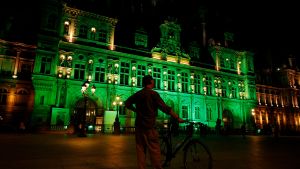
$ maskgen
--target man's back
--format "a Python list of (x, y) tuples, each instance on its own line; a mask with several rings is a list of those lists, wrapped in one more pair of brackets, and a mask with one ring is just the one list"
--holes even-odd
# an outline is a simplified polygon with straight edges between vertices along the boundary
[(143, 89), (139, 91), (127, 99), (125, 103), (126, 107), (131, 107), (131, 105), (135, 104), (136, 120), (136, 127), (147, 129), (153, 128), (155, 124), (157, 114), (159, 109), (166, 113), (170, 112), (170, 107), (167, 106), (163, 101), (157, 92), (147, 88), (143, 88)]

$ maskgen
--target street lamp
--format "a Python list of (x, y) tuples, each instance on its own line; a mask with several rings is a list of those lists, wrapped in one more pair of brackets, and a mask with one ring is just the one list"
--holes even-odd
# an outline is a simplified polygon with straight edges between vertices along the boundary
[(251, 113), (252, 117), (251, 120), (252, 118), (252, 127), (254, 128), (255, 132), (257, 132), (256, 129), (257, 131), (256, 117), (255, 109), (251, 109)]
[[(81, 137), (86, 137), (86, 119), (87, 103), (89, 95), (88, 89), (89, 87), (90, 82), (88, 80), (84, 82), (81, 89), (81, 92), (84, 98), (84, 111), (81, 111), (79, 115), (80, 115), (79, 118), (79, 127), (78, 125), (79, 132), (78, 136)], [(90, 92), (91, 92), (93, 96), (94, 94), (96, 90), (96, 89), (95, 85), (93, 85)]]
[(120, 128), (119, 113), (119, 108), (122, 104), (122, 102), (119, 96), (118, 95), (113, 103), (114, 106), (116, 106), (116, 109), (117, 113), (115, 118), (114, 127), (114, 134), (120, 134)]

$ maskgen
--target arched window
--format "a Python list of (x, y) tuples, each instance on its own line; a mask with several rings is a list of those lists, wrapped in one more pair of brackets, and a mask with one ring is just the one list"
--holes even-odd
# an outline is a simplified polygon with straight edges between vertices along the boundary
[(16, 94), (17, 94), (16, 96), (15, 105), (19, 106), (23, 106), (27, 105), (29, 97), (29, 92), (25, 89), (22, 89), (18, 90)]

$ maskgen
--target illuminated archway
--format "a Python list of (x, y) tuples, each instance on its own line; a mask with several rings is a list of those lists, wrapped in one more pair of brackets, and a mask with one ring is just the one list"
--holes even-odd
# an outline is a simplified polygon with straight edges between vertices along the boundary
[(78, 129), (77, 127), (82, 117), (82, 113), (83, 115), (85, 111), (86, 117), (86, 127), (91, 128), (88, 130), (94, 130), (95, 125), (96, 121), (96, 117), (98, 113), (97, 105), (94, 101), (89, 98), (87, 98), (86, 104), (86, 108), (85, 105), (85, 100), (82, 98), (76, 102), (74, 111), (72, 119), (76, 130)]

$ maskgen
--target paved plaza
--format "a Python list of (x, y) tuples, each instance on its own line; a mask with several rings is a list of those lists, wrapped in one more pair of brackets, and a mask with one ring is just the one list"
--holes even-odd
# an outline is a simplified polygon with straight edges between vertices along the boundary
[[(78, 137), (74, 135), (56, 134), (0, 134), (1, 153), (0, 154), (0, 168), (5, 169), (136, 169), (135, 144), (134, 135), (89, 135), (85, 138)], [(244, 139), (240, 136), (208, 136), (201, 139), (210, 147), (213, 157), (213, 169), (300, 169), (300, 137), (280, 137), (276, 139), (270, 136), (248, 136)], [(180, 153), (171, 164), (170, 169), (182, 169), (182, 156)]]

